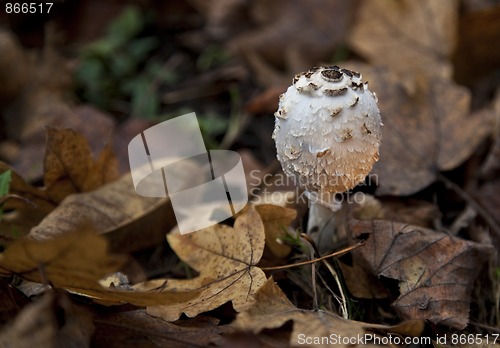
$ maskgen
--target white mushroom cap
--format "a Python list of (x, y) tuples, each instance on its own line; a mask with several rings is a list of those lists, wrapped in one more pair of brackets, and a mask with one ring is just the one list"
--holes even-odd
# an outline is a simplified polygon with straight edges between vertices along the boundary
[(376, 95), (368, 90), (367, 83), (363, 83), (359, 73), (334, 66), (312, 68), (307, 72), (296, 75), (291, 86), (280, 97), (279, 109), (275, 114), (276, 118), (273, 138), (276, 143), (277, 157), (287, 175), (294, 178), (298, 184), (313, 192), (344, 192), (354, 187), (361, 182), (371, 170), (374, 163), (378, 160), (382, 125)]

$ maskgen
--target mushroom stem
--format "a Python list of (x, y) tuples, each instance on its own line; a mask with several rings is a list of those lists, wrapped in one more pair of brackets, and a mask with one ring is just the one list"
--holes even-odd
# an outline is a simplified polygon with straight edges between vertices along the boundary
[[(326, 192), (319, 193), (307, 191), (307, 195), (309, 199), (309, 211), (307, 229), (307, 234), (311, 236), (318, 246), (324, 244), (319, 239), (327, 232), (335, 230), (335, 213), (341, 208), (341, 204), (337, 201), (334, 193)], [(331, 236), (331, 233), (327, 234)]]

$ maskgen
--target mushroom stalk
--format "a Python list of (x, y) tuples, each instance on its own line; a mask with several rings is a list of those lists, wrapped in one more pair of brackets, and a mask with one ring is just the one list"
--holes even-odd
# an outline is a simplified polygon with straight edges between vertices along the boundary
[(276, 143), (277, 157), (286, 175), (295, 180), (296, 184), (308, 190), (311, 206), (308, 227), (309, 232), (317, 227), (320, 232), (327, 225), (330, 229), (332, 213), (340, 208), (340, 204), (335, 201), (335, 193), (341, 193), (351, 189), (363, 181), (378, 159), (382, 125), (376, 95), (368, 90), (368, 84), (362, 82), (361, 75), (357, 72), (332, 66), (314, 68), (306, 72), (296, 75), (291, 86), (280, 97), (279, 109), (275, 114), (275, 128), (272, 136)]

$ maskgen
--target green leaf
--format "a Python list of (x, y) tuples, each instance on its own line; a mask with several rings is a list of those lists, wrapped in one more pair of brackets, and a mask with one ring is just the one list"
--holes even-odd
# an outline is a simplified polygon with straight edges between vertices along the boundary
[(11, 180), (11, 175), (12, 171), (10, 170), (8, 170), (0, 174), (0, 198), (8, 193)]
[(152, 37), (145, 37), (147, 38), (142, 38), (131, 41), (127, 46), (127, 51), (135, 60), (139, 62), (145, 60), (150, 52), (158, 46), (159, 42), (158, 38)]
[(143, 17), (140, 12), (138, 8), (131, 6), (127, 6), (123, 11), (120, 16), (111, 23), (108, 29), (108, 38), (115, 40), (118, 42), (124, 43), (138, 35), (145, 25)]
[[(10, 184), (12, 176), (12, 170), (8, 170), (0, 174), (0, 197), (2, 197), (6, 195), (9, 191)], [(0, 221), (3, 215), (3, 204), (0, 204)]]
[(151, 81), (145, 78), (143, 79), (139, 79), (134, 85), (134, 90), (132, 96), (132, 115), (140, 118), (151, 119), (158, 115), (160, 103), (156, 90), (153, 86)]

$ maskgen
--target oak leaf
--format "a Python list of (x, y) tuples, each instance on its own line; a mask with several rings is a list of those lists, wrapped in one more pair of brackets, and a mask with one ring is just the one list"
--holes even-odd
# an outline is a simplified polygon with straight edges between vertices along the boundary
[(216, 308), (231, 300), (235, 311), (243, 310), (253, 303), (253, 295), (264, 283), (266, 279), (264, 272), (256, 266), (263, 254), (265, 236), (263, 224), (256, 210), (252, 207), (243, 214), (237, 217), (233, 228), (220, 224), (186, 235), (172, 233), (167, 236), (168, 242), (177, 255), (190, 266), (200, 273), (197, 277), (187, 280), (158, 280), (147, 283), (141, 284), (140, 288), (150, 289), (163, 287), (163, 290), (200, 290), (199, 295), (193, 299), (167, 306), (155, 306), (146, 308), (149, 314), (171, 321), (177, 320), (183, 312), (189, 317), (193, 317), (199, 314)]
[(491, 246), (464, 240), (426, 228), (396, 222), (381, 220), (366, 221), (350, 219), (351, 237), (366, 239), (366, 245), (353, 251), (353, 257), (359, 258), (366, 269), (374, 275), (399, 280), (399, 296), (392, 304), (403, 318), (429, 320), (434, 323), (462, 329), (467, 325), (471, 291), (474, 282), (484, 261), (491, 255), (492, 250)]
[[(403, 325), (392, 327), (370, 324), (344, 319), (334, 314), (320, 310), (313, 311), (300, 309), (294, 306), (271, 278), (259, 289), (255, 296), (255, 303), (247, 310), (239, 314), (232, 325), (239, 330), (250, 331), (257, 334), (265, 329), (275, 329), (279, 328), (289, 321), (293, 321), (293, 328), (290, 338), (290, 346), (297, 346), (307, 344), (308, 347), (330, 347), (334, 345), (340, 347), (381, 347), (368, 341), (361, 341), (360, 338), (378, 335), (370, 332), (374, 330), (414, 336), (420, 336), (424, 326), (423, 322), (412, 322), (413, 325)], [(343, 342), (342, 338), (349, 340)]]

